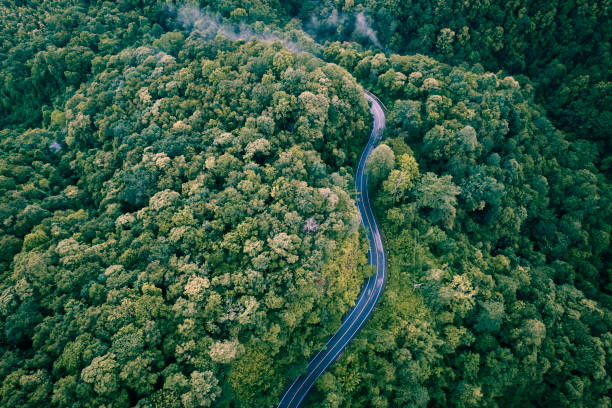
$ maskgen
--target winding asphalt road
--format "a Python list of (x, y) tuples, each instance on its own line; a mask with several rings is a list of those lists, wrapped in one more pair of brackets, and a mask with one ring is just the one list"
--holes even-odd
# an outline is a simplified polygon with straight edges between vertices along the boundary
[(355, 176), (355, 182), (357, 193), (357, 206), (369, 239), (369, 264), (376, 266), (376, 272), (368, 279), (353, 308), (343, 321), (340, 328), (330, 339), (325, 346), (309, 363), (306, 373), (301, 376), (289, 387), (280, 401), (278, 408), (299, 407), (305, 399), (317, 378), (338, 358), (349, 343), (366, 323), (382, 293), (387, 275), (387, 267), (384, 249), (378, 225), (372, 210), (367, 185), (367, 176), (365, 172), (365, 164), (370, 154), (379, 142), (385, 125), (385, 115), (380, 103), (374, 96), (365, 91), (365, 96), (372, 104), (370, 110), (373, 116), (373, 126), (370, 137), (362, 153)]

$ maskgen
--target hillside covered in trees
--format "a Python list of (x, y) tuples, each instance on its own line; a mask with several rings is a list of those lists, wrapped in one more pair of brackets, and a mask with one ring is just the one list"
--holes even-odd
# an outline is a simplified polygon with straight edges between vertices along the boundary
[(180, 3), (146, 1), (7, 0), (0, 7), (0, 407), (271, 407), (340, 324), (372, 270), (367, 264), (366, 240), (355, 205), (353, 171), (372, 124), (363, 89), (376, 93), (388, 108), (384, 142), (374, 151), (367, 167), (374, 207), (383, 230), (389, 259), (389, 281), (375, 314), (339, 360), (318, 381), (305, 407), (606, 407), (612, 405), (612, 307), (610, 147), (610, 10), (608, 2), (493, 2), (412, 1), (283, 2), (274, 0)]
[[(511, 77), (447, 66), (427, 57), (358, 53), (354, 69), (359, 81), (389, 100), (386, 142), (377, 149), (380, 156), (377, 183), (371, 186), (377, 197), (376, 204), (390, 248), (389, 285), (381, 307), (347, 356), (319, 382), (319, 399), (310, 405), (345, 406), (546, 406), (609, 406), (611, 337), (609, 242), (611, 193), (607, 179), (596, 168), (597, 149), (591, 141), (569, 142), (533, 103), (533, 96)], [(336, 42), (324, 50), (330, 60), (351, 61), (345, 55), (356, 52)]]

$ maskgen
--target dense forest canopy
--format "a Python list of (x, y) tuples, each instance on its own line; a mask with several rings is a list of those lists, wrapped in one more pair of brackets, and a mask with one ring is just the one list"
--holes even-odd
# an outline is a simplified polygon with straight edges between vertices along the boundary
[[(569, 142), (533, 102), (533, 91), (523, 90), (514, 78), (445, 65), (424, 56), (406, 56), (359, 53), (352, 71), (369, 89), (388, 100), (387, 144), (379, 146), (392, 160), (383, 177), (375, 179), (376, 204), (390, 248), (390, 282), (380, 310), (347, 356), (318, 383), (318, 396), (309, 405), (360, 407), (374, 401), (371, 406), (609, 406), (611, 340), (610, 252), (610, 214), (611, 192), (606, 177), (596, 169), (597, 147), (591, 141)], [(324, 50), (330, 60), (345, 61), (350, 49), (337, 42)]]
[[(125, 49), (98, 62), (96, 75), (49, 115), (52, 122), (45, 128), (3, 131), (3, 335), (3, 406), (29, 406), (47, 401), (60, 406), (84, 399), (90, 406), (149, 404), (164, 406), (223, 406), (235, 399), (242, 406), (273, 405), (289, 376), (337, 325), (356, 294), (362, 280), (368, 273), (355, 207), (347, 189), (352, 182), (351, 167), (368, 130), (367, 106), (360, 87), (344, 69), (304, 54), (294, 55), (278, 43), (237, 43), (221, 38), (212, 42), (170, 31), (149, 45)], [(59, 141), (60, 151), (50, 151), (51, 142)], [(23, 384), (25, 374), (33, 381)]]
[(367, 164), (370, 187), (389, 256), (389, 281), (375, 314), (336, 364), (318, 380), (306, 407), (499, 407), (608, 407), (611, 403), (612, 309), (610, 147), (610, 2), (324, 1), (233, 0), (182, 3), (155, 1), (8, 0), (0, 8), (0, 405), (8, 407), (272, 407), (339, 325), (373, 268), (367, 266), (367, 246), (354, 201), (353, 170), (372, 125), (363, 89), (373, 91), (388, 107), (386, 134)]

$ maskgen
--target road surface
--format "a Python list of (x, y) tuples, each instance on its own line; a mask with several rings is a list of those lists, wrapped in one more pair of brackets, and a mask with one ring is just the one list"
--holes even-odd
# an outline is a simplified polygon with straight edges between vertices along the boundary
[(378, 300), (382, 294), (387, 274), (386, 260), (379, 228), (372, 210), (367, 185), (367, 177), (365, 173), (365, 164), (370, 154), (380, 140), (385, 124), (385, 115), (380, 103), (374, 96), (366, 91), (365, 96), (371, 103), (370, 111), (373, 116), (373, 126), (370, 137), (362, 153), (355, 176), (355, 182), (357, 193), (357, 207), (369, 239), (369, 264), (376, 266), (376, 272), (368, 279), (353, 308), (343, 321), (340, 328), (330, 339), (326, 345), (309, 363), (306, 373), (299, 377), (286, 391), (279, 403), (278, 408), (296, 408), (302, 404), (316, 380), (339, 356), (364, 325), (372, 313)]

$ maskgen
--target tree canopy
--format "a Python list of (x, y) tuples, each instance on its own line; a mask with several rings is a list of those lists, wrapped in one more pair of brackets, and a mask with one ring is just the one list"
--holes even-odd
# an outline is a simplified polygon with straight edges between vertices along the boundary
[(607, 2), (483, 2), (359, 0), (334, 1), (198, 1), (186, 5), (159, 0), (123, 1), (6, 0), (0, 14), (0, 407), (271, 407), (337, 329), (373, 268), (367, 265), (367, 245), (355, 205), (354, 170), (372, 127), (364, 87), (382, 99), (387, 108), (384, 138), (367, 163), (370, 193), (388, 253), (389, 280), (376, 312), (331, 369), (318, 379), (305, 407), (610, 407), (612, 318), (610, 143), (610, 8)]

